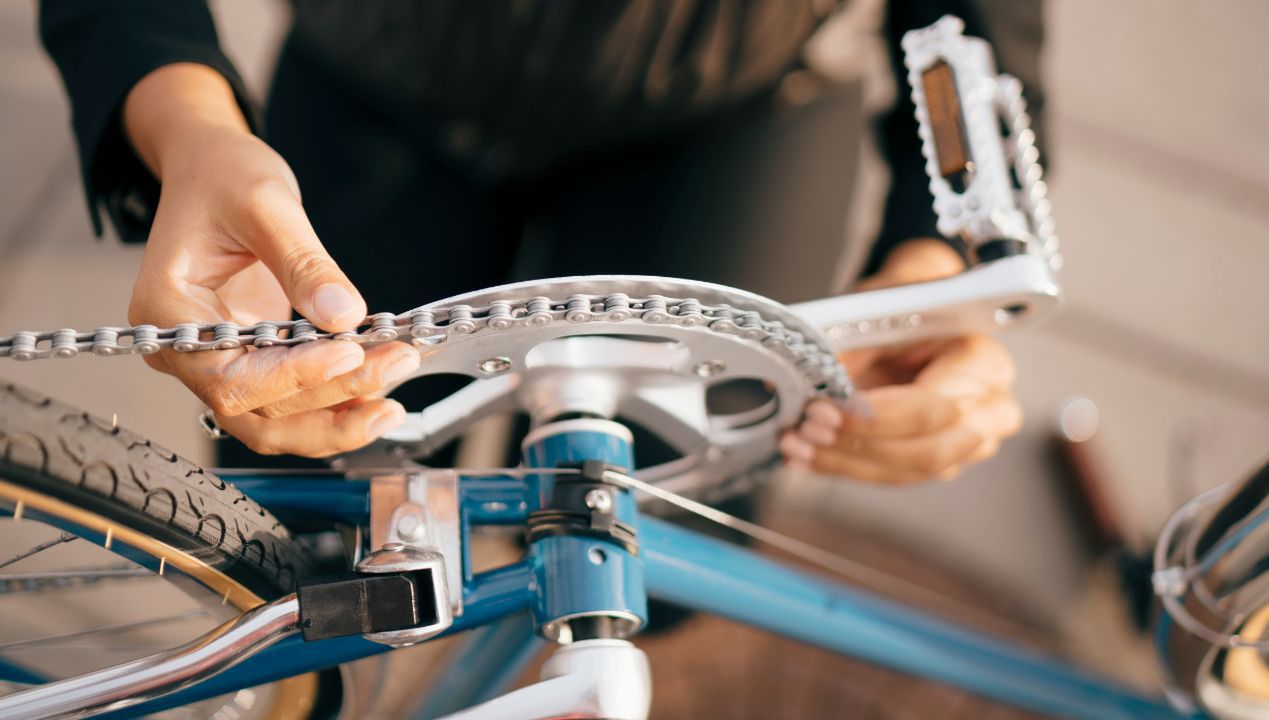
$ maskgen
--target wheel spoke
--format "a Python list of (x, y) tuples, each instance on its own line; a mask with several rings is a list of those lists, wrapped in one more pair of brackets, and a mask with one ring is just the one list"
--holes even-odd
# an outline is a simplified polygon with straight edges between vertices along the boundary
[(0, 644), (0, 652), (12, 650), (18, 648), (63, 642), (69, 640), (136, 629), (165, 623), (174, 622), (208, 615), (207, 611), (195, 609), (172, 615), (126, 623), (122, 623), (81, 630)]
[(112, 567), (106, 568), (71, 569), (42, 572), (25, 572), (0, 574), (0, 582), (42, 581), (62, 579), (62, 578), (93, 579), (111, 577), (129, 577), (154, 575), (151, 571), (145, 568), (137, 567)]
[(68, 532), (63, 532), (57, 537), (53, 539), (39, 544), (0, 562), (0, 568), (2, 568), (37, 554), (55, 546), (68, 542), (78, 537)]

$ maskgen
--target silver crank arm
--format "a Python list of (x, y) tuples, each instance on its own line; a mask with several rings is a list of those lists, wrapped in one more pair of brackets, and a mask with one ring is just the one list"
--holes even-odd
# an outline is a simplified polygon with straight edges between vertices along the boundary
[(1035, 253), (1005, 258), (974, 267), (957, 276), (941, 280), (857, 293), (791, 305), (788, 309), (811, 325), (822, 329), (834, 350), (841, 351), (977, 332), (991, 333), (1004, 328), (1032, 322), (1052, 312), (1059, 304), (1060, 290), (1048, 261)]

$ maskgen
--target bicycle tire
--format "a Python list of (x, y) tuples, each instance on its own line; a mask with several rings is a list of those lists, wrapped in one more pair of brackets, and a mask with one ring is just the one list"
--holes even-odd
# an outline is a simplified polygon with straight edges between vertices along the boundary
[(41, 492), (136, 530), (186, 553), (236, 581), (265, 601), (287, 594), (310, 571), (310, 559), (278, 520), (233, 486), (185, 458), (137, 434), (74, 407), (8, 382), (0, 385), (0, 478)]

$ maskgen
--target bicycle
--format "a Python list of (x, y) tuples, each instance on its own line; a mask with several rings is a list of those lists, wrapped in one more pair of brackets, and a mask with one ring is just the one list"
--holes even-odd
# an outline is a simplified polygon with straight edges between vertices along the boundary
[[(0, 717), (139, 715), (206, 701), (226, 718), (253, 710), (277, 717), (306, 717), (332, 678), (319, 673), (373, 654), (466, 631), (446, 682), (429, 695), (426, 715), (462, 718), (647, 717), (651, 687), (646, 657), (628, 640), (645, 624), (650, 596), (1040, 711), (1083, 717), (1178, 717), (1173, 707), (1043, 656), (969, 631), (657, 518), (657, 504), (693, 512), (836, 571), (849, 570), (847, 561), (711, 508), (696, 498), (742, 491), (776, 458), (775, 434), (797, 420), (808, 397), (851, 399), (850, 383), (833, 353), (848, 348), (1025, 324), (1048, 313), (1058, 301), (1056, 242), (1018, 82), (996, 74), (986, 42), (963, 37), (960, 21), (950, 17), (903, 40), (941, 232), (971, 240), (980, 264), (955, 278), (787, 306), (737, 289), (671, 278), (596, 276), (519, 283), (468, 293), (399, 314), (378, 314), (339, 341), (412, 343), (425, 358), (418, 375), (460, 372), (477, 381), (410, 418), (382, 442), (343, 458), (334, 472), (234, 472), (230, 484), (137, 435), (11, 385), (0, 389), (0, 516), (49, 531), (1, 566), (51, 553), (75, 539), (87, 540), (110, 566), (19, 578), (35, 588), (100, 587), (113, 611), (111, 577), (141, 577), (171, 595), (159, 604), (190, 610), (106, 626), (112, 634), (134, 633), (164, 648), (177, 643), (158, 631), (192, 621), (209, 630), (191, 641), (152, 655), (82, 671), (70, 657), (57, 667), (16, 664), (0, 655), (0, 679), (33, 686), (0, 698)], [(0, 338), (0, 356), (16, 359), (200, 351), (328, 340), (301, 320), (240, 327), (231, 324), (62, 330)], [(437, 470), (416, 463), (490, 413), (523, 410), (534, 420), (518, 468)], [(523, 528), (524, 558), (489, 570), (472, 570), (471, 531), (484, 526)], [(302, 530), (317, 525), (346, 527), (350, 571), (314, 577)], [(638, 468), (629, 421), (651, 430), (679, 451), (677, 460)], [(556, 644), (538, 684), (504, 692), (537, 648), (540, 637)], [(738, 411), (711, 413), (708, 394), (729, 383), (759, 395)]]

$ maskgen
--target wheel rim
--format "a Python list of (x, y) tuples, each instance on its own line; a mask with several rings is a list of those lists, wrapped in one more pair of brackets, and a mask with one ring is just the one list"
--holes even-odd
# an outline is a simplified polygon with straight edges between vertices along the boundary
[[(127, 525), (34, 490), (0, 479), (0, 609), (0, 617), (26, 619), (0, 627), (0, 679), (17, 690), (33, 682), (54, 680), (144, 656), (189, 640), (233, 615), (261, 604), (264, 600), (241, 583), (191, 553), (154, 538)], [(311, 712), (318, 688), (315, 674), (306, 674), (199, 703), (194, 711), (203, 716), (219, 716), (218, 708), (228, 709), (237, 717), (304, 718)], [(173, 711), (173, 718), (191, 712)]]

